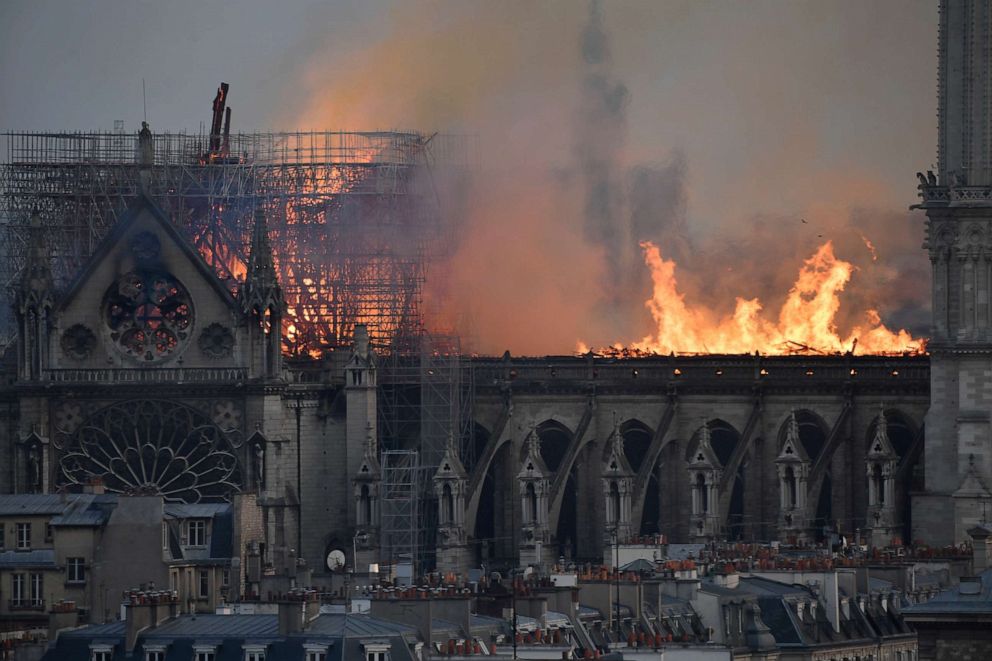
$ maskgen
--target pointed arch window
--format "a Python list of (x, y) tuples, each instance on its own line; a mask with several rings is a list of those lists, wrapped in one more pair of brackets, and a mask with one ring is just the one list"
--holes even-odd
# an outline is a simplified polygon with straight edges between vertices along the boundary
[(875, 492), (875, 502), (880, 505), (885, 505), (885, 494), (883, 470), (881, 465), (876, 463), (872, 469), (872, 487)]
[(454, 519), (454, 500), (451, 485), (449, 484), (443, 484), (441, 499), (442, 501), (442, 523), (451, 523)]
[(700, 509), (700, 513), (705, 514), (709, 511), (708, 485), (706, 483), (706, 476), (702, 473), (698, 473), (696, 477), (695, 488), (697, 491), (697, 496)]
[(360, 489), (359, 506), (359, 525), (369, 525), (372, 521), (372, 500), (369, 485), (363, 484)]
[(528, 483), (525, 490), (526, 512), (528, 516), (528, 522), (533, 523), (537, 523), (538, 517), (537, 496), (535, 487), (533, 483)]
[(612, 481), (610, 484), (609, 495), (609, 510), (608, 514), (610, 522), (617, 523), (620, 519), (620, 496), (619, 487), (616, 481)]
[(787, 497), (787, 503), (788, 507), (793, 508), (797, 506), (797, 479), (793, 467), (788, 466), (785, 471), (785, 475), (784, 479)]

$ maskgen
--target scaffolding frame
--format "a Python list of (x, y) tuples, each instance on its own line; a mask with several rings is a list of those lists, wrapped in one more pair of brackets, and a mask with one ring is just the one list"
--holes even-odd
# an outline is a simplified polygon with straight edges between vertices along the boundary
[(421, 502), (423, 469), (419, 461), (419, 453), (415, 450), (387, 450), (381, 453), (382, 476), (380, 518), (380, 559), (382, 563), (394, 567), (407, 559), (414, 564), (414, 576), (416, 576), (422, 549), (421, 541), (422, 533), (420, 524), (423, 507)]
[[(419, 507), (416, 525), (417, 544), (416, 565), (418, 571), (436, 567), (437, 498), (433, 488), (433, 478), (444, 455), (450, 436), (454, 442), (462, 462), (472, 463), (475, 446), (472, 416), (474, 385), (474, 371), (471, 361), (462, 355), (458, 336), (423, 331), (417, 334), (396, 339), (393, 350), (384, 355), (379, 367), (378, 419), (381, 448), (394, 451), (407, 451), (415, 448), (419, 454)], [(383, 517), (381, 525), (385, 535), (391, 525), (406, 526), (403, 521)]]
[[(0, 168), (0, 284), (10, 286), (23, 265), (30, 218), (36, 212), (47, 230), (56, 287), (66, 288), (128, 205), (142, 190), (158, 203), (234, 293), (244, 281), (255, 206), (264, 205), (280, 279), (289, 308), (284, 320), (284, 351), (289, 355), (312, 355), (348, 344), (355, 323), (366, 323), (380, 344), (388, 346), (398, 334), (416, 332), (422, 323), (422, 294), (428, 266), (434, 257), (448, 253), (452, 229), (442, 225), (458, 218), (442, 219), (432, 176), (439, 162), (456, 167), (467, 165), (465, 142), (460, 136), (430, 136), (415, 132), (299, 132), (230, 134), (218, 152), (207, 134), (163, 133), (151, 135), (152, 155), (142, 161), (137, 134), (120, 131), (80, 133), (9, 132), (0, 135), (6, 144), (6, 157)], [(14, 332), (9, 309), (0, 311), (0, 341), (9, 342)]]

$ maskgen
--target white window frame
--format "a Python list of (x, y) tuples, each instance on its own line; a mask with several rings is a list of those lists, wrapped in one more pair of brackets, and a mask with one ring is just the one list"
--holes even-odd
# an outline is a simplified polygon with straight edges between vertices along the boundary
[(391, 661), (390, 646), (389, 642), (371, 642), (363, 644), (363, 649), (365, 656), (365, 661)]
[(210, 595), (210, 571), (207, 569), (198, 569), (196, 574), (197, 594), (197, 599), (208, 599)]
[(165, 661), (166, 646), (162, 645), (145, 645), (144, 650), (145, 654), (144, 661)]
[[(205, 519), (192, 519), (187, 522), (187, 546), (196, 547), (203, 547), (207, 545), (207, 523)], [(196, 532), (194, 540), (194, 529)]]
[(18, 522), (16, 525), (16, 546), (17, 550), (31, 550), (31, 522)]
[(71, 584), (84, 584), (86, 581), (86, 567), (85, 558), (81, 557), (66, 557), (66, 583)]
[(193, 657), (193, 661), (216, 661), (217, 646), (213, 645), (194, 645), (193, 648), (194, 653)]
[(265, 661), (266, 657), (266, 645), (246, 645), (243, 647), (244, 653), (244, 661)]
[(97, 645), (91, 645), (90, 650), (90, 661), (112, 661), (113, 655), (113, 646), (104, 644)]
[(11, 602), (12, 606), (19, 607), (25, 605), (27, 601), (27, 583), (26, 574), (22, 572), (11, 573)]
[(305, 661), (327, 661), (329, 653), (329, 645), (323, 644), (307, 643), (309, 644), (304, 644), (305, 657)]
[(29, 585), (30, 583), (30, 601), (31, 605), (36, 607), (44, 605), (44, 575), (39, 572), (32, 572), (30, 575)]

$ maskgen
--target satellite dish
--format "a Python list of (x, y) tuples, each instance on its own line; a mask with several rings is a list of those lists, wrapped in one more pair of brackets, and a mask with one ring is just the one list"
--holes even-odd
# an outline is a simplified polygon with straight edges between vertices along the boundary
[(346, 557), (343, 551), (336, 549), (328, 553), (325, 560), (328, 570), (333, 571), (337, 571), (345, 567)]

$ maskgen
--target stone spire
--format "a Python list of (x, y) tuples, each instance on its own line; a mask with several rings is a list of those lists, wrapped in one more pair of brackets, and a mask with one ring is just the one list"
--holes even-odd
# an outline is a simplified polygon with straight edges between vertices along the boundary
[(801, 441), (799, 431), (798, 422), (796, 416), (795, 410), (794, 408), (790, 410), (789, 425), (787, 431), (787, 441), (793, 443), (796, 447)]
[(620, 428), (619, 418), (615, 411), (613, 413), (613, 431), (611, 437), (611, 452), (615, 455), (623, 455), (624, 448), (623, 439)]
[(890, 441), (887, 430), (887, 418), (884, 409), (884, 404), (880, 404), (875, 432), (869, 453), (870, 456), (893, 457), (895, 453)]
[(284, 302), (275, 267), (268, 235), (267, 223), (263, 205), (258, 203), (255, 210), (253, 229), (246, 279), (242, 292), (242, 306), (245, 312), (256, 310), (263, 312), (270, 307), (281, 313), (284, 306)]

